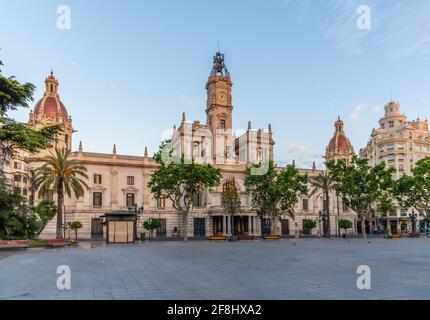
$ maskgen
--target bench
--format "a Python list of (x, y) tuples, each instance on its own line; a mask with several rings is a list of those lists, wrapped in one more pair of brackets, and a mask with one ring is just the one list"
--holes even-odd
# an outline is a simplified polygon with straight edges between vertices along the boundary
[(0, 250), (10, 250), (27, 249), (29, 245), (29, 242), (26, 240), (17, 240), (13, 241), (0, 241)]
[(279, 240), (280, 238), (280, 236), (278, 235), (267, 235), (262, 237), (264, 238), (262, 239), (267, 240)]
[(213, 236), (209, 236), (208, 239), (210, 241), (225, 241), (227, 238), (227, 236), (219, 235), (215, 235)]
[(48, 248), (53, 248), (64, 247), (68, 244), (66, 240), (64, 239), (54, 239), (50, 240), (47, 240)]
[(409, 233), (408, 236), (410, 238), (420, 238), (420, 233)]
[(254, 240), (254, 236), (250, 235), (239, 235), (238, 238), (240, 240)]
[(403, 237), (404, 236), (400, 233), (392, 233), (392, 239), (398, 239)]

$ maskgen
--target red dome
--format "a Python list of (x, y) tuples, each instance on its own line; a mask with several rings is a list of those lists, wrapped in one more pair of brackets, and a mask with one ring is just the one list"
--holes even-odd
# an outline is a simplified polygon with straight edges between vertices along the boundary
[(49, 96), (41, 99), (37, 102), (33, 112), (38, 115), (41, 111), (45, 117), (51, 118), (55, 118), (60, 115), (65, 119), (69, 118), (68, 117), (68, 113), (66, 108), (62, 102), (56, 97), (54, 97)]
[(346, 136), (341, 134), (336, 134), (331, 140), (328, 147), (328, 151), (331, 152), (346, 152), (352, 150), (352, 146), (349, 140)]

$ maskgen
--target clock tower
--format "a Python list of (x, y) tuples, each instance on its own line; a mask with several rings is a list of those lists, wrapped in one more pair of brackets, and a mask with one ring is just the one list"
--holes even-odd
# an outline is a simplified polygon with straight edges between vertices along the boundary
[(229, 72), (224, 62), (224, 54), (217, 52), (213, 59), (213, 67), (206, 85), (207, 95), (207, 104), (206, 108), (207, 120), (207, 125), (210, 126), (212, 132), (214, 133), (219, 129), (233, 129), (232, 120), (232, 112), (233, 108), (232, 103), (232, 83)]

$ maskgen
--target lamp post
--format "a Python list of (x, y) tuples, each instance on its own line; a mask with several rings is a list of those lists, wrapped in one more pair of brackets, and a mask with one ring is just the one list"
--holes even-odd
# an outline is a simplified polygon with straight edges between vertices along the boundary
[(413, 211), (412, 210), (412, 214), (409, 215), (411, 221), (412, 229), (412, 233), (415, 234), (416, 232), (416, 225), (417, 217), (418, 217), (416, 213)]
[(324, 237), (329, 237), (330, 232), (329, 228), (331, 227), (329, 226), (327, 226), (328, 216), (328, 214), (326, 210), (324, 209), (322, 212), (323, 227), (324, 231)]
[(63, 203), (63, 238), (65, 241), (66, 237), (66, 230), (67, 226), (66, 219), (66, 210), (64, 202)]
[(317, 218), (319, 229), (318, 233), (318, 237), (321, 238), (322, 236), (321, 223), (322, 217), (322, 213), (323, 212), (319, 211), (319, 216)]
[(138, 209), (137, 204), (134, 204), (134, 211), (136, 215), (136, 221), (134, 227), (135, 236), (135, 240), (139, 240), (139, 238), (137, 234), (137, 226), (138, 222), (140, 219), (141, 214), (143, 214), (144, 208), (143, 206), (139, 208)]

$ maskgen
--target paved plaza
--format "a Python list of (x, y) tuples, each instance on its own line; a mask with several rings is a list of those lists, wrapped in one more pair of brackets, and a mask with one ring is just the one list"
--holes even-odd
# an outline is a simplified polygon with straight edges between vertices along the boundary
[[(404, 239), (394, 240), (374, 239), (369, 243), (360, 239), (343, 240), (309, 239), (289, 240), (280, 241), (222, 242), (193, 241), (188, 243), (178, 242), (157, 242), (128, 245), (93, 246), (86, 243), (80, 248), (73, 248), (35, 251), (29, 250), (10, 254), (0, 253), (0, 299), (215, 299), (430, 299), (430, 239)], [(356, 271), (359, 265), (368, 265), (371, 269), (371, 290), (358, 290), (355, 284), (359, 275)], [(62, 264), (71, 268), (71, 290), (57, 290), (57, 268)]]

